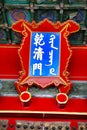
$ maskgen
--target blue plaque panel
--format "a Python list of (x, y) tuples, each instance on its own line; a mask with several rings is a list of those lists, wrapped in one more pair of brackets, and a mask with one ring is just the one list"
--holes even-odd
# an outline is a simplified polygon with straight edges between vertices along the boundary
[(30, 65), (29, 76), (43, 76), (45, 77), (50, 76), (59, 76), (60, 70), (60, 33), (52, 32), (32, 32), (31, 38), (31, 42), (30, 57)]

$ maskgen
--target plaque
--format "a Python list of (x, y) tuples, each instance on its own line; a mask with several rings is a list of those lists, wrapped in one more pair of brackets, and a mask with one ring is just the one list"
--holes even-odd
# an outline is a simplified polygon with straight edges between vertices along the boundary
[(18, 80), (15, 84), (17, 89), (19, 93), (22, 93), (23, 91), (27, 91), (30, 86), (31, 88), (34, 84), (35, 85), (43, 89), (52, 85), (53, 85), (58, 88), (60, 93), (66, 93), (60, 95), (66, 97), (67, 100), (69, 98), (64, 94), (68, 94), (72, 86), (72, 83), (69, 81), (67, 69), (72, 52), (69, 45), (68, 36), (72, 33), (77, 32), (80, 28), (79, 24), (71, 20), (69, 20), (63, 23), (61, 23), (58, 21), (55, 23), (54, 23), (47, 19), (42, 20), (44, 21), (38, 23), (38, 25), (34, 20), (32, 23), (28, 23), (27, 21), (22, 20), (15, 23), (12, 27), (13, 30), (21, 33), (23, 36), (20, 49), (19, 48), (18, 52), (20, 59), (22, 69)]

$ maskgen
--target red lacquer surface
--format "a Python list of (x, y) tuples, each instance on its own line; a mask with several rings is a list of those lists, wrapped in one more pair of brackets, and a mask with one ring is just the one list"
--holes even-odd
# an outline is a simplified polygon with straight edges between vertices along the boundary
[[(22, 112), (27, 113), (44, 113), (42, 112), (46, 113), (51, 114), (49, 113), (60, 114), (65, 114), (78, 115), (79, 112), (79, 115), (82, 115), (82, 112), (84, 116), (84, 112), (87, 117), (87, 99), (83, 100), (85, 99), (76, 99), (70, 98), (66, 105), (65, 104), (65, 108), (63, 109), (62, 109), (58, 107), (58, 103), (56, 102), (55, 98), (42, 98), (38, 97), (38, 98), (33, 97), (31, 100), (31, 102), (29, 106), (29, 107), (26, 108), (25, 106), (24, 108), (18, 97), (0, 97), (0, 113), (17, 113), (19, 112), (16, 111), (21, 111), (18, 113), (24, 113)], [(79, 106), (79, 110), (78, 108)]]
[(65, 95), (61, 93), (60, 93), (57, 98), (59, 98), (57, 99), (61, 102), (65, 102), (67, 99), (66, 95)]
[(82, 46), (78, 47), (71, 47), (72, 51), (72, 55), (69, 65), (68, 69), (70, 74), (70, 76), (69, 76), (71, 80), (87, 80), (87, 46)]
[(10, 45), (0, 45), (0, 78), (5, 79), (17, 79), (19, 76), (19, 72), (21, 69), (20, 62), (18, 54), (18, 50), (19, 46), (16, 46), (12, 45), (14, 46)]
[[(19, 76), (19, 72), (21, 69), (20, 62), (18, 54), (18, 50), (20, 46), (16, 46), (15, 48), (15, 45), (11, 46), (12, 45), (0, 45), (0, 79), (17, 79)], [(87, 46), (80, 46), (78, 47), (71, 47), (72, 53), (72, 57), (71, 57), (68, 69), (69, 75), (70, 80), (87, 80), (87, 59), (86, 61), (87, 57)]]
[(23, 93), (21, 96), (22, 99), (26, 101), (26, 100), (30, 98), (30, 95), (27, 93)]

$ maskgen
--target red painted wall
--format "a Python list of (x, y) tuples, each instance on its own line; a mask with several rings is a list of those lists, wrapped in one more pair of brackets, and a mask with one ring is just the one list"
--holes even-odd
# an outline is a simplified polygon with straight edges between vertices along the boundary
[[(3, 79), (3, 78), (6, 79), (17, 79), (19, 75), (19, 70), (20, 72), (21, 68), (19, 57), (18, 54), (18, 50), (20, 46), (10, 45), (1, 45), (0, 48), (0, 78)], [(85, 46), (81, 46), (77, 47), (71, 47), (72, 52), (72, 56), (70, 61), (68, 69), (69, 73), (69, 76), (70, 80), (87, 80), (87, 47)]]

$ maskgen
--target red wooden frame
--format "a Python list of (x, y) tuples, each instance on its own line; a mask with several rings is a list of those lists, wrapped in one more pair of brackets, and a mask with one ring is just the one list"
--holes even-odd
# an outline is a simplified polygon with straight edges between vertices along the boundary
[[(12, 26), (12, 29), (15, 31), (20, 32), (23, 36), (22, 43), (20, 48), (18, 52), (20, 59), (22, 67), (21, 73), (17, 83), (16, 82), (16, 87), (19, 93), (20, 92), (21, 92), (28, 89), (26, 88), (32, 85), (32, 84), (36, 84), (36, 85), (41, 87), (42, 88), (48, 87), (49, 86), (53, 84), (57, 87), (60, 86), (59, 89), (60, 92), (64, 93), (68, 93), (71, 87), (71, 84), (68, 78), (68, 74), (67, 69), (69, 61), (71, 56), (71, 52), (69, 42), (67, 37), (72, 33), (73, 33), (79, 30), (80, 29), (79, 25), (75, 22), (71, 20), (69, 20), (63, 23), (58, 22), (54, 23), (53, 23), (47, 19), (46, 19), (41, 22), (37, 24), (33, 21), (32, 23), (29, 23), (23, 20), (19, 21)], [(32, 77), (28, 76), (29, 65), (30, 59), (29, 53), (30, 51), (31, 33), (31, 32), (42, 32), (57, 32), (61, 33), (61, 42), (60, 65), (60, 76), (58, 77)]]

